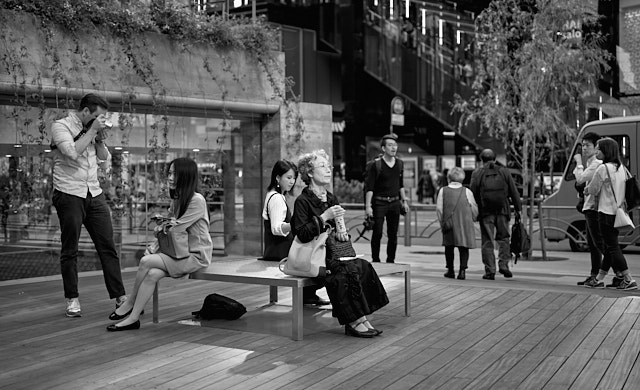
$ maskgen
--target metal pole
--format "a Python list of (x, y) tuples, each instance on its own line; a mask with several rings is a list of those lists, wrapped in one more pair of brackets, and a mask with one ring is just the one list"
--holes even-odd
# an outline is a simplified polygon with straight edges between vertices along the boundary
[(404, 245), (407, 246), (411, 246), (411, 210), (410, 210), (405, 214), (404, 219)]
[(254, 23), (255, 24), (257, 19), (256, 14), (256, 0), (252, 0), (252, 23)]

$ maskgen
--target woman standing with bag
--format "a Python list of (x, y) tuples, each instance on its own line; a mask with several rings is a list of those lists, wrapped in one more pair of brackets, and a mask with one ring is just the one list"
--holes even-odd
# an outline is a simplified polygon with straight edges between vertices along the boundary
[[(385, 291), (375, 271), (369, 262), (355, 257), (347, 232), (331, 233), (327, 241), (327, 246), (325, 262), (328, 274), (324, 281), (333, 309), (332, 313), (345, 328), (345, 334), (353, 336), (369, 338), (383, 333), (373, 327), (366, 316), (386, 305), (389, 301)], [(344, 217), (345, 212), (334, 195), (326, 190), (332, 179), (332, 167), (329, 162), (330, 158), (324, 150), (318, 150), (301, 156), (298, 163), (298, 170), (303, 181), (308, 185), (296, 199), (292, 221), (292, 232), (303, 243), (309, 242), (328, 229), (335, 229), (335, 219)], [(346, 244), (350, 250), (350, 255), (345, 258), (341, 248)]]
[(169, 210), (169, 218), (160, 226), (156, 227), (156, 233), (170, 226), (169, 232), (188, 232), (188, 257), (177, 259), (160, 252), (157, 240), (150, 244), (140, 261), (132, 293), (128, 300), (110, 315), (109, 319), (115, 321), (124, 320), (106, 327), (108, 331), (119, 331), (137, 329), (141, 328), (139, 318), (146, 304), (151, 297), (159, 280), (167, 276), (174, 278), (181, 278), (210, 264), (213, 246), (209, 231), (209, 215), (205, 199), (197, 190), (198, 178), (198, 170), (195, 161), (188, 158), (177, 158), (170, 163), (167, 177), (170, 195), (173, 200)]
[(596, 170), (592, 180), (585, 189), (585, 193), (597, 196), (598, 202), (598, 223), (604, 246), (604, 256), (600, 270), (594, 283), (589, 286), (595, 288), (604, 288), (604, 280), (611, 266), (615, 273), (612, 284), (606, 287), (614, 287), (621, 290), (633, 290), (638, 288), (635, 280), (631, 277), (626, 260), (618, 243), (619, 230), (615, 227), (616, 215), (619, 208), (624, 207), (625, 189), (627, 174), (626, 168), (622, 165), (619, 155), (619, 147), (617, 141), (607, 137), (597, 141), (596, 148), (597, 158), (603, 162)]
[(437, 216), (441, 226), (447, 271), (443, 277), (455, 278), (454, 265), (454, 247), (458, 248), (460, 259), (460, 267), (457, 279), (465, 280), (469, 254), (469, 249), (475, 248), (475, 236), (474, 223), (478, 215), (478, 208), (472, 192), (461, 185), (466, 175), (464, 170), (459, 167), (454, 167), (448, 173), (449, 184), (438, 192), (436, 206)]

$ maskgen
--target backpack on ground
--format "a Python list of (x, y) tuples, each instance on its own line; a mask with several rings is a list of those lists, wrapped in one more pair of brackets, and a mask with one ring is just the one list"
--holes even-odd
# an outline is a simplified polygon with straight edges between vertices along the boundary
[(518, 259), (522, 253), (528, 253), (531, 247), (530, 238), (526, 230), (525, 226), (521, 223), (519, 215), (516, 215), (515, 221), (512, 227), (510, 247), (510, 251), (514, 254), (515, 258), (514, 264), (515, 262), (517, 264)]
[(199, 319), (209, 320), (214, 319), (219, 319), (234, 320), (239, 318), (246, 313), (246, 309), (244, 305), (228, 297), (214, 293), (205, 297), (202, 307), (199, 311), (192, 312), (192, 315)]
[(494, 165), (493, 167), (484, 169), (480, 182), (480, 199), (483, 210), (496, 212), (502, 210), (508, 198), (508, 185), (500, 168)]
[[(374, 159), (367, 162), (363, 174), (363, 193), (365, 203), (366, 201), (366, 191), (367, 193), (366, 183), (370, 170), (373, 169), (375, 170), (376, 180), (377, 180), (379, 176), (382, 169), (382, 155)], [(396, 157), (396, 163), (399, 167), (401, 172), (403, 172), (403, 161)]]

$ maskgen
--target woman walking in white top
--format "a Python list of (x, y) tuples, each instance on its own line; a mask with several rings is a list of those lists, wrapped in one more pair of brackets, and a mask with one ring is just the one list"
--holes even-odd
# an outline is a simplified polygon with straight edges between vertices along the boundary
[(597, 169), (592, 180), (585, 190), (586, 194), (598, 196), (598, 223), (604, 244), (603, 262), (596, 280), (591, 287), (604, 288), (604, 280), (610, 267), (614, 269), (615, 275), (612, 284), (606, 287), (614, 287), (621, 290), (632, 290), (637, 289), (637, 284), (630, 274), (626, 260), (618, 243), (619, 230), (614, 226), (616, 211), (624, 203), (627, 173), (626, 168), (622, 165), (619, 155), (619, 144), (614, 140), (607, 137), (599, 140), (596, 145), (597, 158), (603, 162)]

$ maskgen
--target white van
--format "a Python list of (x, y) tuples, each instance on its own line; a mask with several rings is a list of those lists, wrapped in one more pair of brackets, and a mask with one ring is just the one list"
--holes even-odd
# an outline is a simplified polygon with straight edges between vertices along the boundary
[[(627, 116), (590, 122), (583, 126), (573, 147), (571, 155), (558, 190), (548, 197), (542, 204), (545, 235), (549, 241), (560, 241), (568, 238), (572, 251), (587, 251), (586, 236), (586, 227), (583, 214), (577, 211), (576, 206), (578, 201), (573, 172), (576, 164), (572, 156), (580, 150), (582, 135), (588, 132), (594, 132), (602, 137), (610, 137), (617, 141), (620, 147), (620, 154), (622, 161), (633, 175), (638, 175), (640, 164), (640, 116)], [(640, 226), (618, 239), (621, 247), (633, 244), (640, 245)], [(636, 227), (640, 224), (640, 209), (636, 209), (629, 213)]]

